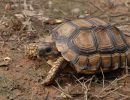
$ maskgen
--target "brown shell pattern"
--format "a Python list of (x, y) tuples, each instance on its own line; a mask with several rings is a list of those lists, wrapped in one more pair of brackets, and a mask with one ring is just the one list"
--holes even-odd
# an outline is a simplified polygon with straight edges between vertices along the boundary
[(91, 18), (87, 19), (78, 19), (73, 21), (67, 22), (58, 27), (53, 31), (52, 35), (56, 43), (56, 45), (57, 49), (61, 52), (62, 56), (68, 61), (74, 64), (76, 70), (80, 73), (91, 74), (99, 72), (101, 72), (101, 68), (104, 72), (107, 71), (114, 70), (120, 67), (125, 67), (123, 66), (129, 65), (130, 59), (130, 53), (129, 46), (125, 37), (123, 33), (119, 29), (114, 26), (110, 25), (103, 21), (99, 19), (95, 18)]

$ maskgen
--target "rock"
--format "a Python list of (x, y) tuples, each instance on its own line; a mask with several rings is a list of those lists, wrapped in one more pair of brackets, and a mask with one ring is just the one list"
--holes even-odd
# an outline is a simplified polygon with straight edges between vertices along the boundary
[(45, 24), (56, 25), (54, 24), (59, 24), (63, 22), (63, 20), (59, 19), (48, 19), (44, 21)]
[(88, 16), (84, 15), (79, 15), (79, 18), (86, 18)]
[(72, 15), (79, 15), (79, 14), (81, 10), (79, 8), (75, 8), (71, 10)]
[(9, 57), (5, 57), (1, 62), (0, 60), (0, 67), (7, 67), (12, 61), (13, 60)]

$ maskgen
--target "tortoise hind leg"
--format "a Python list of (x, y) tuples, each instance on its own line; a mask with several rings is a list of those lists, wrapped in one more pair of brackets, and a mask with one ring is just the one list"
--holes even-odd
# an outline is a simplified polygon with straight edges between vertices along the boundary
[(46, 85), (48, 85), (52, 83), (56, 76), (61, 67), (65, 66), (67, 64), (66, 60), (62, 57), (59, 57), (57, 60), (48, 73), (47, 77), (43, 80), (41, 84)]

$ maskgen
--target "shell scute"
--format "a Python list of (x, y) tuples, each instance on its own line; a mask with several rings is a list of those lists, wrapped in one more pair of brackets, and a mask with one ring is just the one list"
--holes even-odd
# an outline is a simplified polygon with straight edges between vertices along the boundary
[(92, 18), (88, 19), (80, 19), (69, 22), (66, 23), (57, 28), (53, 34), (58, 38), (55, 40), (56, 46), (63, 57), (68, 61), (74, 64), (75, 68), (79, 73), (90, 74), (101, 72), (101, 67), (103, 71), (107, 71), (114, 70), (120, 67), (123, 67), (126, 63), (126, 59), (129, 63), (130, 61), (130, 51), (127, 43), (126, 42), (129, 38), (124, 37), (122, 32), (117, 28), (114, 26), (110, 25), (103, 21), (99, 19), (95, 18)]
[(57, 30), (59, 36), (70, 37), (70, 36), (75, 29), (75, 27), (67, 23), (66, 23), (62, 25), (61, 24), (61, 28), (60, 26)]
[(86, 50), (84, 51), (91, 50), (95, 50), (96, 48), (95, 47), (93, 38), (91, 34), (91, 31), (85, 30), (81, 30), (78, 34), (73, 40), (74, 45), (80, 48), (81, 49)]

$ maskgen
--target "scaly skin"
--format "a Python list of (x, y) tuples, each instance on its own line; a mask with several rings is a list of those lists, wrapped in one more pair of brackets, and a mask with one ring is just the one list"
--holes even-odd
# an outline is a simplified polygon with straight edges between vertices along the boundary
[[(65, 65), (66, 67), (67, 62), (63, 57), (59, 57), (55, 62), (54, 64), (48, 73), (46, 78), (45, 78), (41, 84), (46, 85), (48, 85), (52, 83), (60, 69), (64, 67)], [(38, 44), (34, 43), (32, 43), (26, 46), (25, 47), (25, 55), (30, 59), (37, 59), (38, 57)]]
[(58, 72), (61, 68), (62, 67), (66, 65), (67, 64), (66, 60), (62, 57), (59, 57), (57, 60), (48, 73), (47, 78), (46, 76), (45, 80), (43, 80), (41, 84), (46, 85), (48, 85), (52, 83), (56, 76)]
[(37, 53), (39, 52), (37, 52), (38, 48), (38, 44), (34, 43), (32, 43), (26, 46), (25, 47), (25, 55), (30, 59), (36, 59), (38, 55)]

